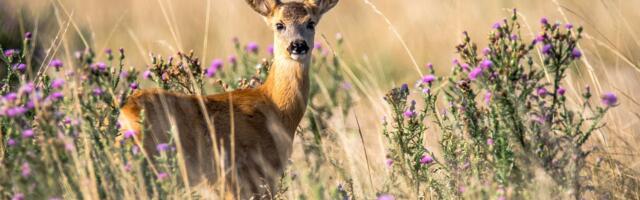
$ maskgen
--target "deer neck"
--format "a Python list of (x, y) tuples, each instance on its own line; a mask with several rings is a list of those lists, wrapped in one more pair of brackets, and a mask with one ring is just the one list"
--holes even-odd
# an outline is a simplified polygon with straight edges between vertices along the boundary
[(310, 57), (302, 60), (292, 60), (283, 55), (279, 55), (276, 52), (276, 55), (271, 66), (267, 79), (261, 89), (272, 102), (286, 127), (291, 131), (295, 131), (295, 130), (303, 116), (307, 105), (309, 89), (309, 75)]

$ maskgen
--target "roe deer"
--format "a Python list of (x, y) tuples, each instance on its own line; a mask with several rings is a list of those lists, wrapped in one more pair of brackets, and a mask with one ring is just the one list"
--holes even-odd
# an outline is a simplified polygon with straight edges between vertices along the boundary
[[(156, 145), (169, 142), (170, 133), (179, 136), (174, 140), (181, 145), (190, 182), (195, 183), (205, 180), (214, 181), (222, 179), (240, 187), (240, 194), (255, 194), (262, 183), (272, 187), (281, 174), (290, 155), (294, 134), (305, 112), (308, 100), (310, 56), (312, 50), (309, 45), (314, 44), (315, 28), (322, 15), (335, 6), (339, 0), (305, 0), (301, 2), (283, 2), (279, 0), (245, 0), (249, 5), (266, 19), (267, 23), (274, 31), (274, 59), (268, 76), (264, 84), (256, 88), (246, 89), (208, 96), (187, 95), (155, 90), (141, 90), (135, 93), (124, 103), (119, 120), (123, 130), (136, 133), (133, 138), (148, 155), (157, 155)], [(225, 171), (218, 170), (220, 165), (224, 165)]]

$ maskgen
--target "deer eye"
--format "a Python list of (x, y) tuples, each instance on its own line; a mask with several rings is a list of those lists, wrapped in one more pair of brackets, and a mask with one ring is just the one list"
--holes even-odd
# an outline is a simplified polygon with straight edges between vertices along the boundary
[(277, 23), (276, 25), (276, 29), (279, 31), (283, 31), (285, 29), (285, 25), (282, 23)]
[(311, 30), (314, 30), (316, 25), (316, 23), (314, 22), (310, 22), (307, 24), (307, 28)]

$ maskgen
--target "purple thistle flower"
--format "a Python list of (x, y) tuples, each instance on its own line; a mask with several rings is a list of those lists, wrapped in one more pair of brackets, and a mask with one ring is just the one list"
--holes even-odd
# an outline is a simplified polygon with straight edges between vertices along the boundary
[(123, 168), (125, 168), (123, 169), (127, 172), (131, 172), (132, 171), (132, 167), (131, 163), (126, 163)]
[(564, 96), (566, 92), (566, 89), (562, 87), (559, 87), (557, 91), (557, 92), (560, 96)]
[(267, 51), (270, 55), (272, 55), (274, 54), (274, 46), (275, 45), (271, 44), (269, 46), (268, 44)]
[(223, 60), (221, 59), (214, 59), (212, 62), (211, 67), (217, 68), (215, 69), (218, 70), (222, 69), (223, 65)]
[(433, 68), (433, 64), (431, 63), (427, 63), (425, 66), (426, 68), (432, 70)]
[(138, 84), (134, 82), (135, 83), (131, 83), (130, 86), (131, 89), (134, 90), (138, 89), (139, 85)]
[(392, 166), (394, 162), (392, 159), (388, 158), (385, 160), (386, 167), (387, 166), (388, 167), (392, 167)]
[(539, 87), (541, 88), (538, 88), (536, 92), (538, 96), (542, 98), (546, 97), (546, 96), (548, 93), (547, 89), (543, 87)]
[(571, 53), (572, 58), (577, 59), (578, 59), (582, 57), (582, 53), (578, 48), (574, 48)]
[(481, 61), (480, 65), (482, 68), (483, 69), (487, 69), (492, 67), (493, 66), (493, 62), (489, 60), (484, 59), (486, 60)]
[(6, 94), (4, 97), (5, 100), (10, 102), (14, 101), (18, 99), (18, 97), (17, 93), (13, 92)]
[(470, 67), (467, 63), (463, 63), (461, 66), (461, 69), (464, 71), (470, 71)]
[(424, 88), (422, 91), (423, 94), (430, 94), (430, 90), (431, 92), (430, 88)]
[(120, 78), (125, 79), (127, 79), (129, 76), (129, 72), (125, 70), (123, 70), (120, 74)]
[(354, 86), (350, 83), (345, 81), (345, 83), (344, 81), (341, 85), (342, 89), (347, 90), (351, 90), (353, 87)]
[(169, 174), (165, 172), (161, 172), (157, 174), (158, 181), (159, 180), (161, 181), (169, 177)]
[(518, 35), (514, 34), (512, 35), (511, 35), (510, 39), (516, 41), (514, 40), (518, 40), (519, 36), (518, 38)]
[(486, 56), (490, 54), (491, 53), (491, 49), (487, 47), (488, 48), (484, 48), (482, 51), (483, 55)]
[(488, 91), (485, 93), (484, 100), (485, 104), (488, 104), (486, 105), (490, 104), (492, 96), (492, 93)]
[(216, 68), (212, 66), (210, 66), (205, 72), (205, 76), (209, 78), (213, 77), (215, 76), (217, 72), (217, 68)]
[(91, 68), (93, 71), (102, 72), (106, 71), (107, 65), (103, 62), (97, 62), (99, 63), (95, 63), (91, 65)]
[(149, 70), (145, 70), (142, 75), (143, 77), (143, 79), (150, 79), (152, 75), (152, 72)]
[(127, 139), (134, 137), (137, 134), (136, 131), (132, 130), (128, 130), (124, 132), (124, 136), (126, 140)]
[(469, 73), (468, 78), (471, 80), (477, 80), (478, 77), (483, 74), (483, 69), (480, 67), (476, 67), (478, 68), (475, 68)]
[(407, 118), (412, 118), (416, 116), (416, 112), (412, 110), (408, 110), (404, 112), (403, 115)]
[(27, 130), (23, 130), (22, 134), (22, 138), (30, 138), (34, 136), (34, 131), (30, 129), (25, 129)]
[(10, 199), (13, 200), (23, 200), (25, 199), (25, 195), (22, 193), (17, 193)]
[(49, 65), (53, 67), (57, 70), (63, 66), (63, 62), (61, 60), (57, 59), (53, 59), (50, 63)]
[(453, 65), (459, 65), (460, 63), (458, 59), (454, 59), (452, 62)]
[(25, 73), (26, 69), (26, 65), (22, 63), (18, 64), (17, 64), (13, 66), (13, 70), (15, 70), (19, 72), (20, 73)]
[(544, 42), (545, 38), (546, 40), (546, 35), (544, 34), (540, 34), (542, 35), (538, 35), (535, 39), (536, 42), (540, 43)]
[(31, 40), (32, 38), (32, 33), (30, 32), (26, 32), (24, 36), (26, 40)]
[(495, 29), (500, 29), (501, 27), (501, 23), (499, 22), (497, 22), (493, 24), (492, 28)]
[(551, 44), (548, 44), (544, 45), (542, 50), (543, 54), (550, 54), (552, 49), (553, 48)]
[(96, 96), (100, 96), (105, 92), (100, 88), (96, 88), (94, 89), (93, 90), (93, 94)]
[(17, 143), (13, 138), (9, 138), (7, 141), (7, 146), (12, 147), (16, 145)]
[(542, 17), (544, 18), (541, 18), (540, 23), (544, 25), (548, 25), (548, 19), (546, 17)]
[(24, 107), (16, 107), (12, 108), (9, 108), (5, 110), (4, 115), (10, 118), (17, 117), (22, 115), (27, 112), (27, 109)]
[(259, 48), (258, 44), (254, 42), (249, 42), (251, 43), (248, 43), (245, 49), (247, 52), (257, 54), (259, 49)]
[(64, 83), (65, 83), (63, 79), (57, 78), (55, 79), (51, 82), (51, 87), (55, 89), (58, 89), (63, 87)]
[(26, 178), (27, 176), (28, 178), (31, 174), (31, 170), (30, 166), (28, 162), (24, 162), (21, 167), (21, 175)]
[(13, 56), (16, 52), (16, 50), (12, 49), (8, 49), (4, 51), (4, 53), (5, 57), (9, 57), (9, 58)]
[(569, 23), (567, 23), (566, 25), (565, 23), (565, 28), (568, 29), (572, 29), (574, 27), (573, 24)]
[(603, 104), (609, 107), (615, 106), (616, 105), (618, 101), (618, 97), (613, 93), (609, 92), (606, 92), (601, 98)]
[(316, 42), (314, 45), (314, 49), (321, 50), (322, 50), (322, 44), (320, 42)]
[(170, 149), (170, 145), (166, 143), (160, 143), (162, 144), (158, 144), (156, 147), (156, 148), (158, 152), (162, 152), (166, 151)]
[(378, 195), (377, 200), (395, 200), (395, 197), (393, 195), (389, 194), (383, 194), (379, 196)]
[(236, 65), (237, 63), (237, 57), (234, 55), (232, 55), (228, 57), (228, 60), (231, 65)]
[(59, 92), (55, 92), (53, 93), (49, 96), (49, 100), (50, 99), (54, 101), (57, 101), (63, 99), (64, 96), (63, 93)]
[(433, 75), (427, 75), (422, 78), (422, 83), (426, 84), (430, 84), (437, 78)]
[(426, 165), (430, 164), (434, 161), (432, 157), (428, 155), (423, 155), (421, 159), (420, 158), (420, 163), (424, 165)]
[(492, 146), (494, 145), (494, 140), (492, 138), (488, 138), (490, 139), (487, 139), (487, 145)]
[(408, 88), (408, 84), (404, 83), (401, 87), (402, 90), (407, 91), (409, 87)]
[(506, 197), (503, 196), (499, 196), (497, 200), (506, 200)]
[(107, 48), (104, 50), (105, 54), (111, 55), (112, 53), (112, 49), (108, 48)]
[(22, 86), (20, 90), (23, 92), (28, 94), (34, 91), (35, 87), (33, 82), (29, 82)]

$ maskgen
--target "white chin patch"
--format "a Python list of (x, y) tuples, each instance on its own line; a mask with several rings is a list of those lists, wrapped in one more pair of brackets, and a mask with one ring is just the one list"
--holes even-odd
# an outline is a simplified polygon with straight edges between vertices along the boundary
[(307, 54), (291, 54), (291, 58), (294, 60), (300, 60), (306, 58)]

